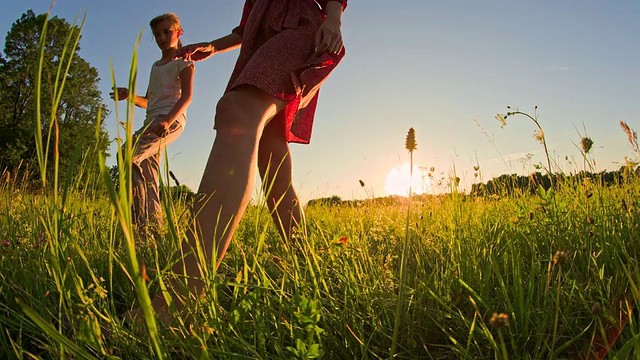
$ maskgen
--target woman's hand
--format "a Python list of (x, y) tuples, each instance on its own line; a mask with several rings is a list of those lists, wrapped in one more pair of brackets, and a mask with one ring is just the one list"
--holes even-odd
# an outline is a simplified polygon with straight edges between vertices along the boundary
[(314, 54), (314, 57), (325, 52), (336, 55), (342, 50), (343, 42), (341, 31), (341, 22), (335, 19), (327, 18), (319, 28), (316, 37), (316, 50)]
[(324, 8), (326, 16), (324, 21), (319, 28), (316, 35), (316, 49), (313, 57), (315, 57), (325, 52), (336, 55), (343, 49), (343, 42), (341, 30), (341, 20), (343, 5), (340, 1), (329, 1)]
[(215, 50), (211, 44), (212, 43), (202, 42), (203, 43), (190, 44), (177, 49), (173, 59), (181, 58), (188, 61), (193, 61), (195, 62), (205, 60), (215, 54)]
[(111, 92), (110, 95), (111, 99), (116, 99), (116, 91), (117, 93), (117, 99), (120, 100), (124, 100), (128, 99), (129, 95), (129, 91), (128, 88), (118, 87), (117, 87), (114, 92)]

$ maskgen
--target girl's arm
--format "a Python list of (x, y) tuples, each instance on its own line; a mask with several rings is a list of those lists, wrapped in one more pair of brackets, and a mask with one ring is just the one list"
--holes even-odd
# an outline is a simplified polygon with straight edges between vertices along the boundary
[[(148, 101), (146, 95), (143, 97), (135, 94), (134, 99), (134, 104), (139, 107), (146, 109), (147, 107)], [(129, 88), (117, 87), (116, 89), (117, 93), (118, 97), (117, 95), (118, 100), (123, 100), (128, 99), (130, 93), (128, 89)], [(115, 92), (111, 92), (109, 96), (113, 99), (115, 99)]]
[(161, 121), (152, 123), (148, 129), (148, 131), (156, 134), (161, 137), (166, 135), (169, 129), (179, 116), (185, 112), (192, 101), (193, 87), (193, 82), (195, 70), (193, 65), (189, 65), (180, 72), (181, 90), (181, 95), (179, 99), (169, 112), (165, 116)]

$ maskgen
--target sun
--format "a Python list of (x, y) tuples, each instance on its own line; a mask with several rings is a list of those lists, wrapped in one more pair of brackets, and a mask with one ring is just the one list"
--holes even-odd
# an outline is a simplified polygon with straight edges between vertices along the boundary
[(386, 178), (384, 186), (386, 192), (390, 195), (408, 196), (410, 186), (413, 194), (422, 194), (427, 193), (430, 187), (430, 180), (427, 169), (424, 167), (413, 166), (413, 177), (411, 176), (410, 165), (408, 164), (403, 164), (390, 170)]

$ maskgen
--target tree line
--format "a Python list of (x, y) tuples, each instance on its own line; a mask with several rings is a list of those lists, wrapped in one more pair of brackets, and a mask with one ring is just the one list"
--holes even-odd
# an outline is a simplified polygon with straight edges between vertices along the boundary
[(493, 178), (485, 183), (479, 183), (473, 184), (470, 193), (472, 195), (486, 196), (495, 195), (503, 196), (515, 193), (535, 194), (540, 187), (546, 190), (550, 189), (554, 184), (558, 184), (564, 182), (575, 183), (575, 181), (590, 182), (594, 184), (605, 186), (619, 185), (622, 184), (630, 178), (640, 175), (640, 168), (632, 168), (628, 166), (622, 166), (620, 169), (611, 171), (602, 171), (596, 173), (585, 171), (567, 175), (562, 173), (546, 174), (539, 172), (535, 172), (527, 176), (514, 174), (504, 174), (498, 177)]
[[(72, 31), (79, 32), (79, 28), (70, 24), (64, 19), (53, 17), (49, 19), (44, 45), (45, 49), (42, 67), (41, 97), (40, 101), (41, 123), (36, 121), (37, 89), (36, 81), (39, 67), (39, 45), (46, 14), (37, 15), (30, 9), (13, 24), (6, 36), (3, 52), (0, 56), (0, 172), (9, 173), (20, 171), (33, 174), (25, 179), (33, 185), (37, 185), (37, 158), (35, 141), (36, 125), (41, 127), (44, 145), (49, 132), (49, 121), (54, 115), (58, 125), (57, 135), (59, 163), (59, 174), (74, 174), (74, 181), (86, 181), (99, 178), (98, 155), (108, 156), (109, 135), (97, 117), (101, 111), (104, 118), (108, 113), (98, 86), (100, 80), (98, 71), (79, 55), (79, 45), (71, 55), (68, 75), (65, 80), (65, 90), (61, 95), (56, 113), (52, 114), (55, 81), (67, 38)], [(49, 141), (49, 162), (53, 161), (53, 141)], [(70, 169), (74, 152), (79, 160), (75, 162), (74, 168)], [(48, 167), (48, 171), (53, 171), (53, 167)]]

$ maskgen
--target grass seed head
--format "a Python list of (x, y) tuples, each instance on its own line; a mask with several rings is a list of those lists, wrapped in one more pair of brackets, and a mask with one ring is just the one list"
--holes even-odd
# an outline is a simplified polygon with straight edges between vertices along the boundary
[(624, 121), (620, 120), (620, 125), (623, 130), (628, 137), (628, 141), (633, 149), (636, 153), (640, 153), (640, 147), (638, 143), (637, 135), (636, 131), (632, 130)]
[(581, 140), (581, 146), (584, 153), (589, 153), (593, 145), (593, 140), (588, 137), (582, 137)]
[(500, 114), (496, 114), (495, 118), (500, 122), (501, 129), (502, 128), (503, 128), (507, 125), (506, 120), (506, 115), (504, 116)]
[(414, 128), (410, 128), (406, 137), (406, 140), (405, 147), (409, 152), (413, 152), (417, 148), (417, 144), (415, 138), (415, 130)]

